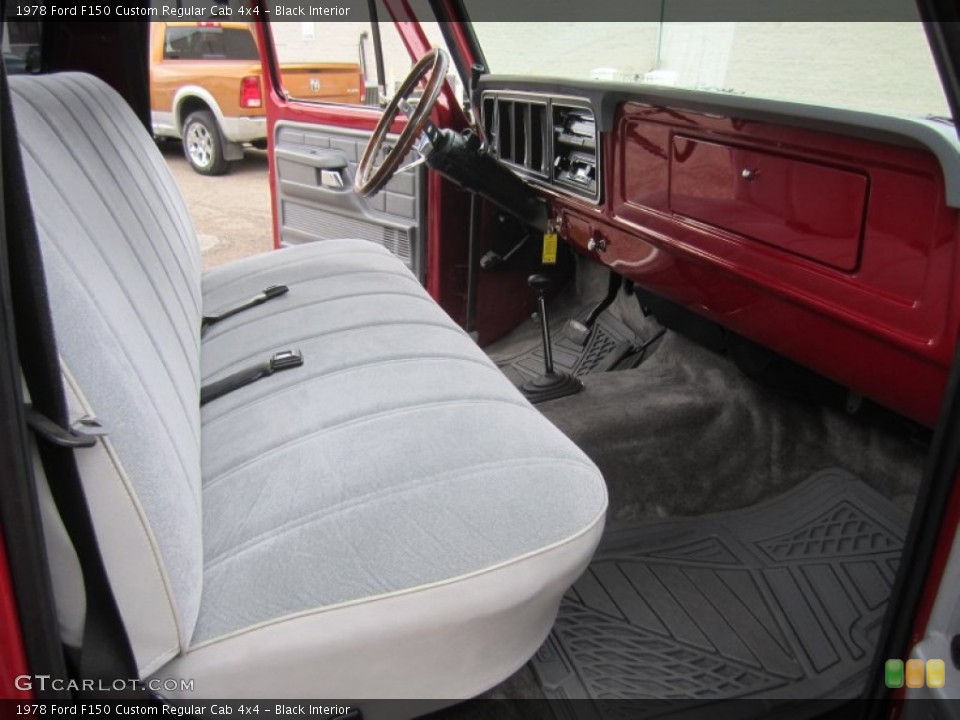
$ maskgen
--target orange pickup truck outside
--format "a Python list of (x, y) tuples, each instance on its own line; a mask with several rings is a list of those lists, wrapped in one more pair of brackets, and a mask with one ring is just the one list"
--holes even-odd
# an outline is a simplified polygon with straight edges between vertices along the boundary
[[(186, 158), (197, 172), (210, 176), (228, 172), (231, 161), (242, 159), (244, 143), (265, 148), (267, 140), (260, 58), (254, 27), (247, 23), (188, 22), (152, 22), (151, 26), (150, 65), (152, 125), (155, 136), (182, 139)], [(280, 69), (283, 87), (289, 96), (309, 101), (347, 103), (361, 103), (363, 82), (359, 64), (349, 63), (283, 64)]]

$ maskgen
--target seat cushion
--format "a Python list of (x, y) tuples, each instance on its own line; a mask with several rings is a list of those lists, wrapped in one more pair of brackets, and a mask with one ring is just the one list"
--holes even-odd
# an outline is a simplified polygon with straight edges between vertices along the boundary
[[(340, 682), (354, 683), (354, 697), (467, 695), (481, 691), (526, 660), (548, 631), (560, 595), (588, 561), (603, 525), (607, 491), (596, 466), (524, 399), (473, 341), (432, 301), (410, 272), (383, 248), (364, 240), (321, 242), (245, 260), (207, 274), (202, 285), (207, 313), (239, 302), (271, 284), (288, 284), (290, 293), (213, 326), (201, 345), (201, 367), (205, 384), (286, 347), (301, 349), (305, 365), (251, 384), (204, 406), (202, 413), (202, 476), (204, 519), (204, 591), (192, 649), (179, 663), (199, 680), (219, 674), (237, 647), (270, 647), (249, 633), (286, 638), (265, 665), (290, 673), (291, 644), (353, 668)], [(463, 664), (450, 653), (481, 653), (504, 653), (491, 667), (480, 663), (462, 682)], [(275, 696), (279, 686), (274, 677), (232, 687), (230, 691)], [(376, 632), (328, 636), (351, 618)], [(456, 650), (442, 651), (454, 630), (468, 633)], [(418, 597), (407, 610), (386, 610), (411, 592)], [(344, 694), (344, 687), (333, 683), (318, 693)], [(191, 666), (205, 656), (218, 658), (200, 670)], [(410, 658), (412, 641), (431, 645)], [(460, 583), (475, 588), (471, 597), (451, 586)], [(377, 674), (371, 653), (390, 668)], [(400, 627), (407, 646), (391, 633), (390, 626)], [(490, 637), (500, 637), (500, 649), (490, 648)]]

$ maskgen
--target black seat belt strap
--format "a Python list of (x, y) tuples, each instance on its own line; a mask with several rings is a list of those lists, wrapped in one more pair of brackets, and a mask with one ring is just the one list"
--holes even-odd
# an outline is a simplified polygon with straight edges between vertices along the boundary
[[(75, 457), (77, 433), (71, 429), (49, 303), (40, 247), (28, 194), (5, 69), (0, 68), (0, 113), (4, 206), (17, 210), (5, 213), (5, 229), (19, 360), (32, 405), (27, 414), (28, 424), (35, 428), (40, 457), (57, 508), (77, 555), (84, 583), (86, 610), (82, 644), (75, 671), (80, 678), (109, 687), (114, 680), (140, 677), (138, 667), (102, 559)], [(115, 698), (133, 697), (144, 698), (145, 692), (136, 691), (110, 693)], [(81, 446), (89, 442), (80, 437)], [(90, 695), (81, 691), (81, 697)]]
[(272, 285), (265, 288), (262, 292), (246, 301), (222, 311), (216, 315), (206, 316), (202, 317), (201, 332), (201, 337), (209, 327), (239, 313), (264, 303), (270, 300), (281, 296), (287, 293), (290, 289), (285, 285)]
[(220, 380), (211, 383), (202, 387), (200, 393), (200, 405), (202, 406), (237, 389), (253, 383), (276, 372), (297, 367), (303, 365), (303, 358), (300, 350), (286, 350), (277, 353), (267, 360), (243, 369)]

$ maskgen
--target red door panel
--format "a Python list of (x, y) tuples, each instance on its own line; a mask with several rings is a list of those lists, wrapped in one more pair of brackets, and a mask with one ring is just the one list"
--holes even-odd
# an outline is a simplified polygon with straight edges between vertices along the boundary
[[(416, 199), (426, 206), (421, 229), (425, 234), (422, 263), (422, 279), (428, 291), (456, 320), (462, 320), (464, 312), (462, 277), (453, 271), (466, 261), (466, 243), (441, 242), (443, 238), (467, 238), (467, 214), (462, 192), (430, 171), (420, 185), (422, 196)], [(281, 122), (295, 133), (314, 127), (323, 132), (338, 130), (360, 137), (371, 134), (382, 116), (379, 107), (307, 102), (287, 98), (274, 81), (267, 83), (266, 102), (268, 137), (275, 138)], [(385, 4), (412, 59), (416, 60), (431, 48), (422, 29), (415, 21), (406, 2), (386, 0)], [(464, 128), (465, 119), (450, 85), (446, 83), (431, 120), (440, 127)], [(383, 211), (376, 197), (370, 201), (345, 202), (345, 198), (337, 198), (340, 206), (330, 206), (334, 215), (349, 205), (354, 205), (346, 222), (374, 218)], [(260, 45), (268, 50), (263, 55), (264, 78), (277, 78), (269, 23), (261, 23), (258, 29)], [(269, 149), (272, 206), (275, 220), (283, 217), (278, 187), (278, 159), (272, 144)], [(391, 133), (400, 133), (407, 124), (402, 115), (391, 126)], [(274, 233), (275, 246), (280, 247), (280, 226), (275, 222)], [(322, 203), (314, 200), (312, 210), (322, 209)], [(386, 236), (394, 232), (387, 221)], [(349, 170), (344, 177), (352, 183)], [(353, 192), (348, 186), (343, 192)]]

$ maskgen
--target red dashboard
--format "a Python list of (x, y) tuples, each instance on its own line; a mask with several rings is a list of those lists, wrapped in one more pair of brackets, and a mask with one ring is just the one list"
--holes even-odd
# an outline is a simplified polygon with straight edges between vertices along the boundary
[[(597, 112), (597, 171), (602, 179), (596, 203), (519, 167), (547, 196), (561, 220), (561, 233), (578, 251), (590, 255), (650, 291), (668, 298), (929, 426), (935, 423), (957, 337), (957, 210), (949, 206), (944, 160), (950, 160), (950, 149), (924, 147), (927, 128), (903, 120), (886, 127), (874, 116), (836, 111), (826, 122), (788, 114), (794, 106), (754, 108), (703, 107), (690, 107), (689, 96), (629, 97), (621, 87), (608, 93), (585, 83), (583, 88), (552, 88), (560, 104), (582, 97)], [(490, 79), (486, 92), (514, 101), (523, 94), (550, 93), (546, 88)]]

